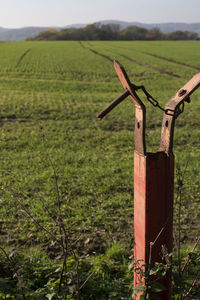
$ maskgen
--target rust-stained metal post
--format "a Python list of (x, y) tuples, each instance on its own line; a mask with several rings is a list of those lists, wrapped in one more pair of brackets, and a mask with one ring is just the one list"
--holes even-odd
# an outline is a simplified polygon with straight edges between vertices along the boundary
[[(135, 140), (134, 163), (134, 262), (135, 266), (134, 277), (134, 288), (143, 284), (148, 289), (148, 285), (152, 279), (149, 275), (148, 270), (154, 266), (156, 262), (162, 262), (166, 263), (167, 255), (172, 252), (173, 236), (173, 201), (174, 171), (173, 136), (175, 120), (180, 110), (180, 106), (185, 101), (189, 102), (189, 97), (200, 85), (200, 73), (196, 75), (178, 91), (174, 97), (168, 101), (165, 107), (162, 125), (160, 147), (158, 153), (147, 153), (145, 141), (145, 107), (136, 93), (136, 88), (130, 81), (123, 67), (115, 60), (114, 66), (118, 76), (125, 90), (123, 94), (115, 100), (103, 111), (97, 116), (101, 119), (119, 103), (129, 96), (135, 105), (135, 129), (134, 134)], [(158, 294), (162, 300), (171, 300), (171, 272), (169, 270), (164, 278), (159, 281), (166, 289)], [(139, 300), (141, 292), (133, 299)], [(148, 275), (144, 279), (144, 272)]]
[[(145, 272), (154, 266), (155, 262), (162, 262), (162, 257), (163, 247), (168, 253), (172, 253), (172, 237), (173, 209), (173, 190), (174, 168), (174, 156), (172, 155), (168, 156), (165, 152), (147, 153), (145, 156), (135, 151), (134, 154), (134, 262), (135, 266), (134, 281), (134, 285), (135, 289), (139, 285), (148, 285), (151, 280), (151, 277), (147, 278), (148, 274), (145, 280), (143, 276)], [(167, 276), (163, 280), (159, 282), (168, 289), (164, 292), (158, 294), (163, 299), (169, 300), (171, 292), (171, 278), (169, 270)], [(133, 298), (139, 300), (140, 298), (139, 294)]]

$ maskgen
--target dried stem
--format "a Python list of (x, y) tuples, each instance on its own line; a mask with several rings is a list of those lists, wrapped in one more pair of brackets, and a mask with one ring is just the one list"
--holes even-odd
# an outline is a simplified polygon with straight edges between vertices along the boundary
[(150, 242), (149, 257), (148, 267), (147, 272), (147, 277), (146, 281), (145, 288), (144, 300), (148, 299), (147, 298), (149, 288), (150, 278), (150, 274), (152, 259), (152, 254), (153, 248), (156, 243), (161, 235), (165, 229), (169, 221), (170, 217), (170, 214), (167, 218), (167, 219), (164, 225), (161, 229), (160, 231), (153, 242)]
[(82, 285), (80, 286), (80, 290), (83, 288), (88, 281), (93, 275), (95, 272), (94, 270), (86, 279)]
[(10, 263), (11, 263), (10, 257), (9, 256), (5, 250), (0, 246), (0, 249), (4, 254)]
[[(58, 176), (55, 167), (51, 158), (46, 148), (46, 154), (48, 158), (51, 165), (53, 171), (55, 184), (56, 188), (57, 201), (58, 215), (58, 223), (60, 235), (61, 237), (60, 241), (62, 248), (64, 258), (63, 265), (60, 276), (59, 291), (60, 294), (61, 290), (61, 286), (63, 281), (64, 273), (65, 272), (67, 267), (66, 264), (68, 250), (69, 244), (70, 244), (68, 235), (66, 231), (63, 219), (61, 212), (61, 200), (59, 187), (58, 182)], [(77, 300), (80, 300), (80, 285), (79, 266), (79, 259), (74, 251), (72, 247), (71, 246), (71, 250), (73, 254), (76, 267), (76, 294)]]
[(184, 272), (189, 263), (191, 259), (191, 256), (194, 252), (200, 240), (200, 235), (199, 235), (194, 246), (192, 250), (188, 255), (188, 257), (181, 271), (182, 272)]
[(32, 219), (35, 224), (47, 233), (54, 239), (57, 241), (58, 241), (55, 235), (53, 234), (38, 222), (35, 218), (30, 212), (24, 205), (24, 204), (21, 203), (21, 200), (20, 202), (17, 198), (16, 200), (26, 214), (27, 215)]
[(177, 241), (178, 250), (177, 248), (178, 254), (178, 262), (179, 278), (181, 275), (181, 218), (182, 200), (182, 192), (184, 183), (184, 177), (188, 166), (189, 160), (189, 158), (186, 163), (184, 171), (182, 173), (179, 167), (178, 165), (177, 167), (178, 183), (178, 187), (177, 192), (176, 203), (178, 200), (178, 243)]
[(190, 294), (193, 288), (197, 282), (197, 281), (199, 277), (199, 273), (198, 273), (194, 281), (193, 281), (191, 286), (187, 293), (184, 295), (183, 295), (182, 299), (186, 299)]

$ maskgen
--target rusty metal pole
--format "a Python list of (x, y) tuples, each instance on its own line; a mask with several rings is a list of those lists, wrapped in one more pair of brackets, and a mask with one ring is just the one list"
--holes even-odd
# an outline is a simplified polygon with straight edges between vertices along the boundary
[[(180, 89), (172, 99), (167, 102), (162, 124), (160, 147), (158, 153), (147, 153), (145, 142), (145, 107), (136, 93), (134, 86), (130, 81), (123, 67), (115, 60), (114, 66), (118, 76), (125, 90), (123, 94), (115, 100), (104, 110), (97, 116), (101, 119), (118, 104), (129, 95), (135, 105), (136, 110), (135, 115), (135, 129), (134, 134), (135, 140), (134, 163), (134, 262), (135, 266), (134, 277), (134, 288), (143, 285), (147, 291), (151, 281), (156, 279), (149, 276), (148, 271), (154, 266), (156, 262), (164, 262), (163, 258), (167, 259), (167, 253), (172, 253), (173, 237), (173, 198), (174, 176), (174, 156), (172, 151), (175, 120), (181, 104), (185, 101), (189, 101), (189, 97), (200, 85), (200, 73), (194, 76), (184, 87)], [(162, 300), (171, 300), (171, 271), (169, 270), (164, 278), (158, 281), (167, 289), (159, 294)], [(141, 292), (133, 299), (139, 300)], [(146, 273), (145, 279), (143, 274)]]
[[(173, 189), (174, 167), (174, 158), (173, 154), (169, 156), (165, 152), (151, 153), (146, 153), (146, 155), (139, 153), (135, 150), (134, 153), (134, 262), (135, 266), (134, 281), (134, 285), (135, 289), (139, 285), (150, 286), (151, 277), (148, 277), (148, 270), (154, 267), (155, 262), (163, 262), (162, 255), (164, 248), (167, 253), (172, 253), (172, 237), (173, 209)], [(169, 270), (167, 276), (162, 281), (158, 281), (167, 289), (165, 292), (159, 293), (160, 299), (170, 299), (171, 289), (171, 278)], [(140, 299), (139, 294), (134, 298), (138, 300)], [(146, 272), (146, 277), (144, 280), (144, 275)]]
[[(144, 265), (149, 269), (154, 266), (156, 262), (162, 262), (167, 263), (163, 258), (172, 252), (173, 240), (173, 200), (174, 178), (174, 165), (173, 144), (174, 128), (177, 110), (184, 101), (190, 101), (189, 97), (200, 85), (200, 74), (196, 74), (193, 78), (184, 85), (166, 104), (163, 119), (161, 133), (161, 138), (159, 152), (155, 153), (147, 153), (144, 155), (135, 150), (134, 155), (134, 236), (135, 240), (134, 249), (134, 259), (136, 268), (143, 269), (143, 273), (146, 271)], [(158, 295), (164, 300), (171, 300), (171, 270), (168, 270), (166, 277), (159, 281), (167, 289)], [(134, 287), (148, 284), (142, 277), (142, 273), (135, 272), (134, 281)], [(140, 300), (139, 295), (134, 298)]]

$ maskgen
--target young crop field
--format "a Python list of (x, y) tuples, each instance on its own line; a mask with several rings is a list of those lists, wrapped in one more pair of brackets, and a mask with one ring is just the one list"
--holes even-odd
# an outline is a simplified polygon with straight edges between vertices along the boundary
[[(131, 299), (132, 273), (131, 266), (133, 243), (133, 170), (134, 132), (134, 106), (129, 97), (100, 122), (97, 118), (97, 114), (124, 91), (113, 67), (113, 60), (117, 59), (125, 68), (132, 82), (137, 85), (144, 85), (147, 90), (162, 106), (194, 75), (200, 72), (200, 41), (184, 42), (69, 42), (20, 42), (0, 43), (0, 233), (1, 237), (0, 242), (0, 299)], [(174, 222), (174, 252), (176, 257), (180, 244), (182, 257), (191, 251), (198, 237), (200, 226), (200, 87), (191, 97), (191, 104), (186, 103), (184, 112), (176, 119), (174, 140), (175, 168)], [(147, 102), (143, 94), (138, 92), (147, 109), (146, 132), (147, 152), (158, 152), (163, 112)], [(176, 193), (180, 188), (181, 181), (181, 196)], [(199, 278), (194, 285), (199, 286)], [(200, 265), (198, 256), (198, 269)]]

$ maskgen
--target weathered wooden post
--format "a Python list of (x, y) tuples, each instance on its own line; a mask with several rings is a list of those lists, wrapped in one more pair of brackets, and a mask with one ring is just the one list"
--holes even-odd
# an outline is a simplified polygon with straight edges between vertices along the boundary
[[(162, 262), (165, 255), (172, 252), (173, 236), (173, 197), (174, 175), (173, 137), (175, 121), (177, 117), (183, 110), (184, 101), (189, 102), (189, 97), (200, 85), (200, 73), (196, 75), (189, 81), (177, 92), (173, 98), (168, 101), (164, 110), (159, 104), (145, 89), (143, 86), (136, 86), (131, 83), (123, 67), (116, 61), (114, 61), (114, 66), (118, 76), (125, 90), (123, 94), (112, 102), (109, 106), (97, 116), (100, 120), (119, 103), (129, 96), (135, 105), (135, 125), (134, 136), (135, 140), (134, 163), (134, 261), (135, 265), (134, 280), (134, 287), (141, 286), (145, 286), (146, 292), (150, 292), (148, 288), (152, 279), (148, 272), (157, 262)], [(164, 111), (164, 115), (162, 125), (160, 147), (158, 153), (150, 153), (146, 152), (145, 137), (145, 107), (136, 93), (137, 89), (142, 89), (150, 102)], [(171, 300), (171, 275), (169, 270), (164, 278), (159, 281), (166, 289), (159, 294), (162, 300)], [(140, 300), (140, 292), (135, 298), (135, 300)]]

